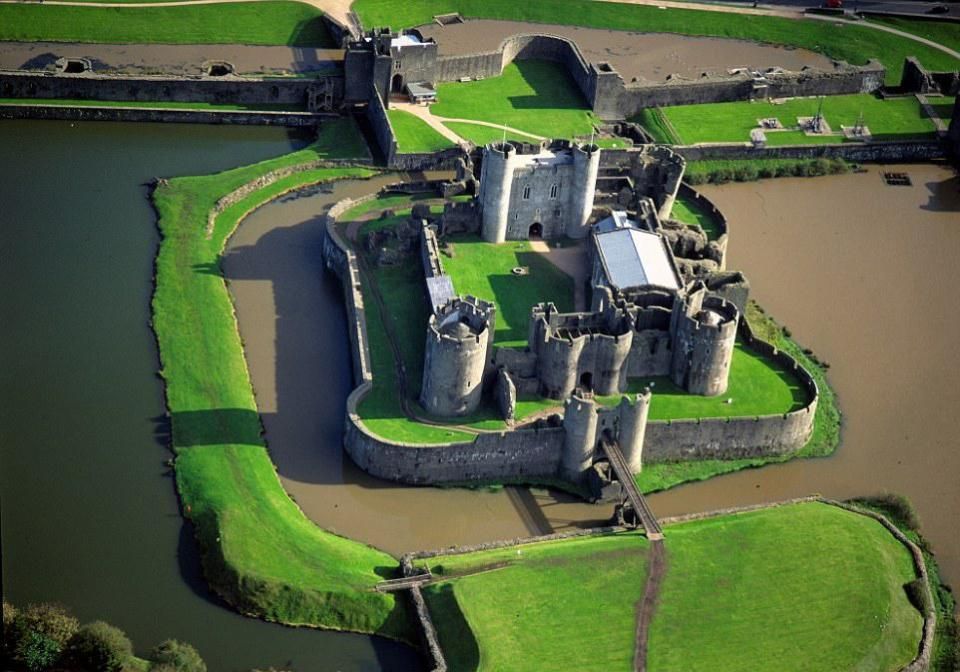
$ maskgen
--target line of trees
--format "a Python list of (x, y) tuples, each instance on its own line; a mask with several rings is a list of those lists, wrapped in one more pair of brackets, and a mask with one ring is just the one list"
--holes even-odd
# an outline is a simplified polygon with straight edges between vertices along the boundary
[(64, 606), (49, 603), (31, 604), (20, 610), (10, 603), (2, 602), (2, 653), (3, 671), (47, 672), (206, 672), (206, 665), (195, 648), (188, 644), (172, 639), (164, 641), (154, 648), (147, 660), (134, 657), (132, 642), (122, 630), (101, 620), (82, 625)]

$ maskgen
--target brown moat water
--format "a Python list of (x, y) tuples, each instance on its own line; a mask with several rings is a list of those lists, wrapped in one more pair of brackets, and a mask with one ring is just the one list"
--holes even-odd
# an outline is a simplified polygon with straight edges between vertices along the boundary
[(545, 33), (570, 39), (575, 42), (589, 62), (610, 62), (628, 84), (634, 79), (656, 82), (663, 81), (671, 74), (689, 78), (698, 78), (705, 72), (720, 76), (735, 68), (765, 69), (773, 66), (799, 72), (804, 66), (830, 68), (832, 61), (826, 57), (807, 50), (782, 47), (741, 40), (608, 30), (561, 25), (492, 20), (472, 20), (445, 26), (434, 23), (417, 27), (424, 36), (436, 39), (440, 55), (457, 55), (498, 50), (504, 39), (517, 34)]

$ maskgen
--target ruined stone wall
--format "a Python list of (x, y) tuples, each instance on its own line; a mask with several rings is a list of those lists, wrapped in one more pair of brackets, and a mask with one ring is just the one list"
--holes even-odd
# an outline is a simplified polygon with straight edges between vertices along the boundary
[(377, 91), (371, 91), (368, 104), (366, 108), (366, 117), (372, 127), (377, 144), (386, 161), (388, 166), (392, 166), (398, 150), (396, 136), (391, 124), (383, 101)]
[(143, 75), (67, 74), (39, 72), (1, 71), (0, 76), (0, 98), (36, 98), (152, 102), (200, 102), (222, 104), (283, 104), (307, 106), (309, 90), (330, 90), (330, 104), (321, 104), (320, 109), (332, 111), (338, 108), (343, 99), (344, 78), (340, 75), (318, 78), (263, 79), (247, 77), (201, 78)]

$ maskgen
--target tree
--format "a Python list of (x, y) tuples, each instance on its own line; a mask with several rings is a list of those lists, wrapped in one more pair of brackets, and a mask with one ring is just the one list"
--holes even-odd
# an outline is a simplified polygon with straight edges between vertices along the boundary
[[(15, 613), (11, 636), (12, 658), (31, 672), (45, 670), (57, 662), (70, 638), (75, 634), (80, 624), (63, 606), (49, 603), (29, 604), (23, 612)], [(7, 610), (5, 604), (4, 621), (6, 631)]]
[(67, 657), (70, 663), (85, 672), (120, 672), (129, 661), (133, 654), (132, 644), (123, 631), (102, 621), (95, 621), (80, 628), (71, 640), (67, 648)]
[(195, 648), (189, 644), (173, 639), (162, 641), (154, 650), (151, 655), (152, 664), (150, 668), (151, 672), (206, 672), (206, 665)]

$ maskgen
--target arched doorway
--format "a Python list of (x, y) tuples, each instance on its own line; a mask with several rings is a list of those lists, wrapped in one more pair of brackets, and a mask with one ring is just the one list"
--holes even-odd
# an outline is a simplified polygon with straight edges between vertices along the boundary
[(402, 74), (397, 74), (392, 77), (391, 91), (394, 93), (403, 93), (403, 78)]
[(530, 227), (528, 231), (528, 239), (541, 239), (543, 235), (543, 228), (541, 222), (534, 222)]
[(585, 372), (581, 374), (579, 384), (580, 382), (580, 388), (584, 391), (589, 392), (593, 392), (592, 379), (592, 372)]

